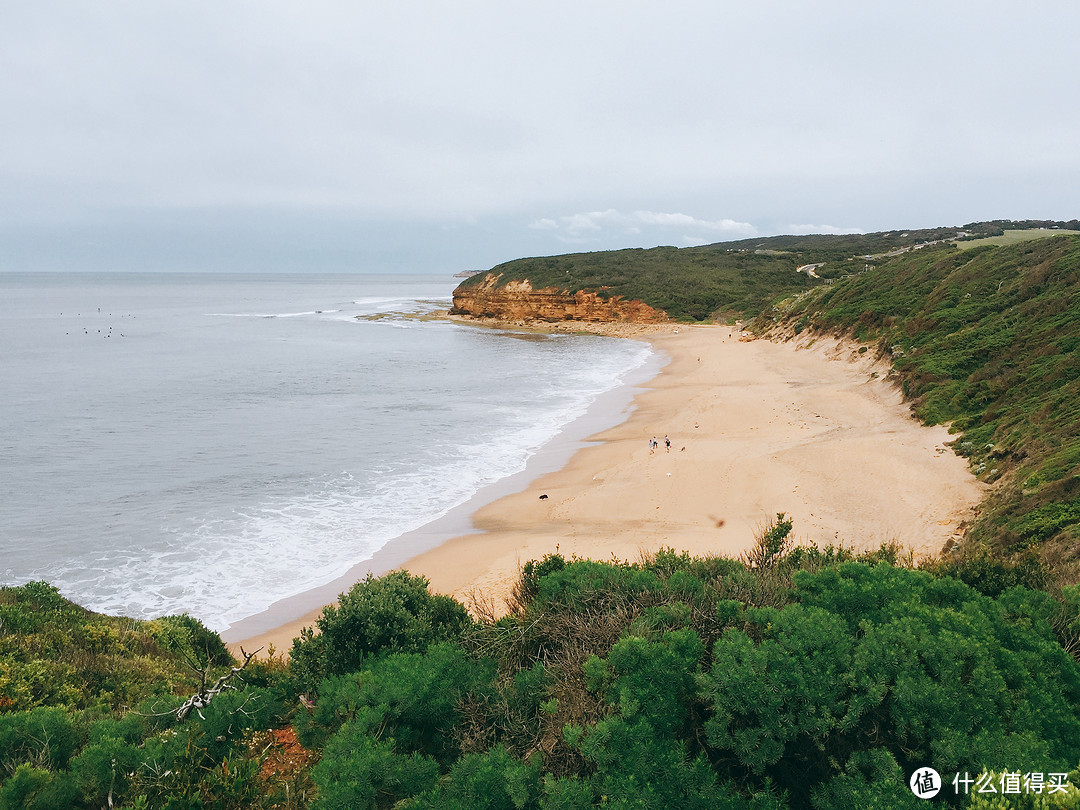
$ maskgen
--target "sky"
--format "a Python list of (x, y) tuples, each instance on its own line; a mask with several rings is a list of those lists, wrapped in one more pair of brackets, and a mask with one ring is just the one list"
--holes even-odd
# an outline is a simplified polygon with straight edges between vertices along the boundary
[(0, 270), (159, 270), (449, 273), (486, 268), (517, 257), (656, 245), (685, 246), (783, 233), (831, 233), (945, 226), (989, 219), (1071, 219), (1080, 217), (1079, 3), (1075, 0), (871, 3), (864, 0), (684, 0), (412, 1), (58, 0), (28, 3), (0, 0)]

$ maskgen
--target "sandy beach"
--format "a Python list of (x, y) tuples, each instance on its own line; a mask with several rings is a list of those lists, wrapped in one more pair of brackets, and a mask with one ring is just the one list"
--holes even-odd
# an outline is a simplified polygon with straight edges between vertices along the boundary
[[(401, 567), (429, 578), (434, 591), (499, 608), (522, 563), (553, 552), (597, 559), (636, 560), (640, 555), (666, 546), (692, 553), (738, 556), (752, 544), (755, 532), (780, 511), (792, 517), (797, 542), (870, 549), (893, 540), (921, 554), (937, 554), (948, 539), (959, 534), (983, 496), (984, 487), (946, 444), (953, 439), (944, 427), (924, 427), (914, 420), (897, 387), (885, 379), (888, 370), (852, 345), (825, 339), (782, 342), (743, 340), (734, 328), (669, 326), (634, 330), (672, 359), (637, 397), (628, 420), (598, 434), (560, 470), (540, 477), (523, 491), (489, 503), (472, 516), (477, 532), (457, 537), (409, 560)], [(251, 649), (273, 643), (278, 651), (288, 651), (292, 638), (318, 618), (318, 611), (233, 645)]]

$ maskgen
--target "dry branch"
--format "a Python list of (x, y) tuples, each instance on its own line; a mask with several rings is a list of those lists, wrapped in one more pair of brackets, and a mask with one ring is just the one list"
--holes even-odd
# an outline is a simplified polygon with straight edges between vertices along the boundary
[(248, 654), (241, 646), (241, 653), (245, 659), (240, 666), (231, 667), (228, 672), (219, 677), (212, 687), (206, 689), (206, 668), (198, 669), (201, 679), (202, 685), (199, 691), (194, 694), (182, 705), (176, 711), (177, 719), (183, 721), (193, 709), (201, 719), (206, 720), (200, 710), (211, 702), (218, 694), (227, 689), (236, 689), (228, 682), (235, 676), (245, 669), (260, 649)]

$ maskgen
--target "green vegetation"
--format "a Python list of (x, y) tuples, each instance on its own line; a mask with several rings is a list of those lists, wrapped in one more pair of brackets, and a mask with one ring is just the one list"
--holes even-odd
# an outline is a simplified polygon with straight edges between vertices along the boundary
[(1074, 235), (1074, 232), (1068, 230), (1040, 228), (1036, 229), (1013, 229), (1004, 231), (1001, 235), (975, 239), (958, 241), (956, 246), (962, 249), (971, 249), (977, 247), (1009, 245), (1018, 242), (1068, 235)]
[[(688, 248), (662, 247), (576, 254), (516, 260), (491, 268), (502, 284), (512, 280), (528, 279), (535, 288), (554, 287), (574, 292), (582, 289), (644, 302), (680, 321), (730, 320), (756, 314), (778, 296), (804, 290), (820, 282), (805, 273), (795, 273), (796, 268), (806, 264), (825, 262), (816, 272), (823, 278), (853, 271), (852, 256), (916, 245), (930, 238), (956, 237), (956, 229), (837, 237), (833, 236), (776, 237)], [(486, 273), (464, 280), (459, 289), (483, 283)]]
[[(920, 418), (929, 423), (949, 423), (961, 434), (956, 450), (971, 459), (973, 471), (996, 486), (971, 530), (968, 546), (985, 546), (997, 553), (1016, 556), (1037, 548), (1047, 559), (1063, 564), (1075, 559), (1080, 538), (1080, 238), (1074, 236), (960, 250), (941, 245), (884, 260), (862, 274), (784, 301), (762, 315), (757, 325), (852, 334), (860, 340), (876, 343), (881, 353), (892, 361), (895, 373)], [(1063, 576), (1075, 582), (1067, 567)]]
[[(704, 320), (712, 317), (737, 316), (746, 311), (759, 311), (775, 294), (805, 289), (812, 282), (806, 275), (793, 273), (798, 263), (794, 257), (756, 254), (752, 251), (732, 252), (722, 249), (660, 247), (647, 250), (636, 249), (519, 260), (493, 268), (491, 272), (502, 275), (501, 282), (527, 277), (534, 288), (555, 287), (571, 291), (594, 290), (604, 296), (620, 296), (632, 300), (642, 300), (677, 320)], [(482, 283), (485, 274), (466, 279), (460, 286), (466, 287)]]
[[(493, 267), (490, 272), (500, 277), (499, 284), (528, 278), (534, 288), (553, 287), (571, 292), (582, 290), (643, 301), (679, 321), (727, 321), (754, 316), (779, 297), (806, 290), (822, 282), (862, 272), (866, 262), (875, 262), (893, 254), (939, 244), (980, 244), (991, 237), (1011, 240), (1014, 233), (1058, 234), (1080, 231), (1080, 222), (999, 222), (971, 223), (961, 228), (941, 228), (866, 234), (763, 237), (690, 248), (659, 247), (650, 249), (631, 249), (518, 259)], [(460, 290), (483, 283), (487, 274), (478, 274), (461, 282)], [(795, 269), (813, 263), (818, 280)]]
[(376, 580), (370, 573), (362, 585), (341, 596), (337, 605), (325, 606), (316, 624), (318, 633), (307, 627), (294, 645), (290, 655), (291, 668), (302, 689), (313, 691), (325, 677), (344, 674), (358, 670), (367, 656), (383, 651), (422, 652), (432, 644), (458, 636), (470, 622), (467, 611), (450, 597), (429, 594), (426, 580), (400, 572), (393, 572)]
[(280, 781), (258, 779), (259, 761), (249, 753), (258, 732), (284, 723), (284, 701), (293, 699), (281, 664), (258, 663), (245, 668), (243, 689), (227, 689), (180, 721), (176, 714), (190, 696), (202, 693), (209, 674), (224, 675), (235, 662), (217, 635), (189, 616), (174, 616), (146, 622), (94, 614), (68, 601), (47, 583), (33, 582), (20, 587), (0, 587), (0, 808), (94, 808), (107, 806), (140, 808), (253, 807), (264, 797), (273, 802), (284, 788)]
[(167, 617), (149, 623), (93, 614), (61, 597), (57, 590), (45, 582), (31, 582), (19, 588), (0, 588), (0, 710), (27, 710), (48, 705), (74, 709), (113, 709), (137, 703), (164, 690), (193, 690), (197, 684), (192, 667), (187, 662), (222, 664), (231, 659), (218, 637), (189, 616)]
[[(1034, 560), (1018, 566), (992, 561), (935, 563), (918, 570), (902, 566), (895, 547), (857, 556), (842, 549), (792, 548), (792, 522), (779, 514), (743, 561), (661, 552), (636, 564), (547, 557), (526, 565), (504, 617), (472, 621), (454, 600), (427, 595), (426, 580), (400, 572), (358, 583), (321, 619), (322, 635), (304, 634), (294, 642), (295, 670), (278, 660), (245, 667), (232, 688), (178, 722), (175, 710), (190, 681), (152, 695), (137, 708), (56, 704), (0, 711), (0, 808), (421, 808), (544, 810), (583, 808), (793, 808), (920, 807), (906, 783), (913, 771), (931, 764), (943, 774), (1037, 772), (1069, 775), (1070, 789), (1043, 806), (1080, 808), (1080, 665), (1068, 652), (1080, 637), (1080, 588), (1065, 589), (1057, 599), (1024, 583), (1045, 581), (1046, 571)], [(78, 633), (119, 621), (84, 612), (37, 584), (2, 590), (6, 603), (40, 626), (59, 608), (74, 616), (67, 628)], [(335, 670), (310, 689), (312, 649), (323, 634), (338, 639), (318, 648), (320, 660)], [(294, 733), (307, 752), (281, 768), (278, 740)], [(175, 668), (178, 656), (148, 647), (147, 656)], [(3, 639), (17, 643), (37, 633), (5, 627)], [(949, 796), (950, 807), (987, 806), (960, 796)], [(89, 687), (72, 674), (68, 684), (81, 693)], [(200, 642), (194, 632), (184, 640), (188, 651)], [(348, 651), (337, 645), (356, 630)]]

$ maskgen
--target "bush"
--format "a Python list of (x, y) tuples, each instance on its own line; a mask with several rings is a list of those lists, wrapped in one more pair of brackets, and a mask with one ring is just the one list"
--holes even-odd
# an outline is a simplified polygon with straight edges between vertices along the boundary
[(399, 751), (423, 752), (441, 762), (448, 762), (455, 754), (451, 731), (458, 721), (457, 709), (463, 695), (490, 682), (493, 674), (489, 668), (469, 659), (461, 648), (444, 643), (432, 646), (425, 654), (397, 653), (375, 661), (360, 672), (328, 679), (322, 684), (313, 715), (300, 714), (295, 725), (302, 744), (317, 748), (346, 723), (352, 724), (352, 734), (360, 732), (395, 737)]
[(26, 712), (0, 715), (0, 776), (11, 776), (18, 765), (25, 763), (53, 771), (67, 768), (70, 759), (76, 749), (77, 739), (71, 720), (66, 711), (55, 707), (39, 707)]
[[(884, 565), (845, 563), (831, 569), (795, 575), (797, 605), (746, 611), (744, 629), (729, 629), (714, 646), (712, 667), (698, 684), (713, 713), (704, 725), (714, 758), (733, 757), (754, 776), (771, 778), (801, 804), (817, 796), (878, 795), (885, 787), (868, 788), (891, 770), (890, 759), (905, 773), (931, 761), (940, 772), (1017, 766), (1056, 771), (1080, 758), (1080, 668), (1053, 639), (1046, 596), (1015, 587), (995, 602), (957, 581)], [(845, 791), (831, 782), (838, 777)]]
[[(19, 587), (0, 587), (0, 712), (46, 706), (81, 708), (106, 705), (115, 708), (140, 702), (145, 696), (176, 688), (189, 688), (192, 683), (192, 638), (200, 639), (202, 647), (220, 652), (225, 650), (220, 639), (190, 617), (143, 622), (95, 614), (64, 599), (52, 585), (33, 581)], [(156, 640), (168, 625), (170, 638), (183, 640), (183, 644), (166, 649)]]
[(500, 744), (487, 751), (466, 756), (453, 766), (445, 781), (405, 806), (417, 810), (539, 810), (540, 770), (539, 761), (525, 763), (509, 754)]
[(13, 776), (0, 786), (0, 810), (57, 810), (71, 806), (76, 796), (76, 788), (72, 780), (65, 775), (58, 774), (27, 764), (18, 765)]
[(421, 754), (400, 755), (395, 751), (393, 739), (378, 741), (369, 736), (366, 732), (347, 725), (328, 745), (321, 760), (312, 771), (312, 777), (319, 791), (318, 798), (312, 803), (312, 810), (361, 810), (391, 808), (398, 800), (413, 796), (432, 787), (439, 773), (438, 764)]
[(450, 597), (429, 594), (427, 578), (396, 571), (379, 578), (370, 575), (339, 597), (338, 604), (325, 607), (317, 622), (318, 636), (308, 629), (294, 643), (290, 655), (291, 667), (299, 688), (314, 693), (324, 678), (356, 671), (363, 665), (365, 657), (385, 652), (422, 652), (431, 644), (458, 638), (472, 623), (465, 607)]
[(151, 633), (163, 648), (179, 656), (193, 666), (202, 669), (213, 666), (231, 666), (237, 663), (218, 634), (210, 630), (199, 620), (187, 614), (162, 617), (148, 624)]

